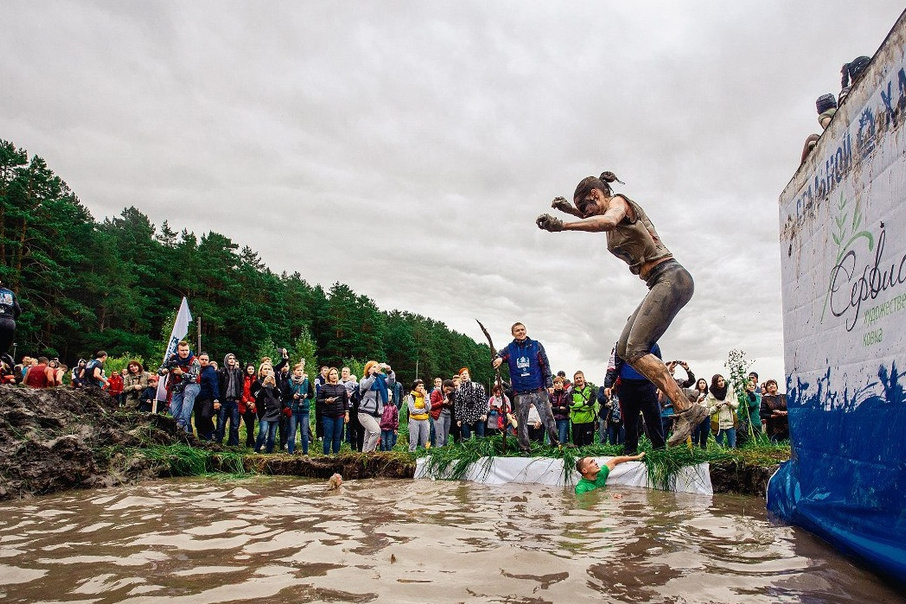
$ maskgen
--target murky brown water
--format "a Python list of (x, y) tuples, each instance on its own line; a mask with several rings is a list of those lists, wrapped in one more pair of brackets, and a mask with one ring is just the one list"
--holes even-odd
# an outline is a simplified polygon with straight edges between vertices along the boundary
[(564, 489), (515, 485), (502, 487), (439, 481), (358, 481), (346, 483), (339, 492), (326, 492), (322, 481), (266, 477), (227, 482), (209, 478), (159, 482), (124, 489), (70, 493), (0, 506), (0, 602), (133, 602), (137, 603), (316, 602), (689, 602), (906, 602), (872, 575), (850, 564), (821, 541), (800, 530), (768, 523), (761, 499), (725, 496), (704, 497), (631, 489), (596, 492), (581, 503)]

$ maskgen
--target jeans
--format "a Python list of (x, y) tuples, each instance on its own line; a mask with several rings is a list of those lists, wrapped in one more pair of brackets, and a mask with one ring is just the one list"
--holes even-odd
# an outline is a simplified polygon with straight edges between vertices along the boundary
[(485, 422), (480, 420), (473, 424), (470, 424), (463, 422), (461, 426), (462, 434), (462, 438), (466, 440), (470, 439), (473, 431), (475, 432), (476, 436), (481, 437), (485, 436), (485, 430), (486, 426)]
[(392, 450), (395, 445), (397, 441), (398, 436), (394, 430), (381, 430), (380, 451), (388, 451)]
[(558, 434), (558, 438), (560, 443), (564, 443), (569, 442), (569, 437), (570, 421), (567, 417), (563, 419), (556, 419), (556, 425)]
[(666, 436), (672, 432), (674, 417), (674, 415), (661, 415), (662, 433)]
[(517, 415), (517, 431), (519, 447), (524, 452), (530, 451), (530, 445), (528, 429), (528, 417), (531, 405), (535, 406), (541, 419), (542, 425), (546, 430), (553, 444), (557, 437), (557, 429), (553, 417), (547, 391), (543, 389), (524, 393), (519, 393), (514, 396)]
[(267, 454), (273, 453), (276, 430), (279, 422), (277, 420), (273, 421), (259, 420), (259, 431), (254, 450), (256, 453), (260, 452), (262, 445), (265, 445)]
[(607, 422), (607, 442), (612, 445), (619, 444), (623, 444), (625, 441), (625, 429), (623, 424), (614, 424)]
[(433, 417), (429, 417), (429, 440), (432, 446), (436, 446), (436, 429), (435, 431), (434, 421)]
[(214, 440), (222, 445), (227, 421), (229, 421), (230, 426), (229, 433), (228, 446), (238, 446), (239, 442), (239, 426), (240, 416), (237, 401), (229, 401), (222, 402), (218, 414), (217, 430), (215, 431)]
[(443, 409), (438, 418), (434, 421), (435, 433), (435, 447), (442, 447), (447, 444), (451, 425), (451, 412), (447, 409)]
[(310, 419), (310, 415), (309, 411), (296, 411), (289, 417), (287, 446), (289, 454), (293, 454), (295, 449), (296, 433), (297, 427), (301, 433), (302, 451), (304, 455), (308, 455), (310, 437), (309, 433), (310, 427), (309, 423)]
[(706, 417), (699, 425), (695, 427), (692, 433), (692, 441), (693, 445), (697, 445), (702, 448), (706, 448), (707, 446), (708, 435), (710, 434), (710, 417)]
[(322, 422), (324, 435), (323, 446), (323, 453), (326, 455), (331, 453), (331, 447), (334, 454), (339, 453), (342, 441), (343, 430), (345, 421), (344, 416), (335, 417), (331, 417), (327, 415), (322, 415)]
[(719, 445), (723, 446), (724, 441), (724, 437), (726, 437), (729, 448), (736, 448), (736, 429), (731, 427), (732, 428), (723, 429), (719, 430), (716, 436), (716, 440)]
[(176, 421), (178, 427), (181, 427), (188, 434), (191, 430), (191, 417), (194, 407), (194, 403), (196, 398), (200, 392), (200, 384), (196, 383), (189, 383), (182, 388), (178, 392), (174, 390), (172, 394), (170, 406), (170, 412)]

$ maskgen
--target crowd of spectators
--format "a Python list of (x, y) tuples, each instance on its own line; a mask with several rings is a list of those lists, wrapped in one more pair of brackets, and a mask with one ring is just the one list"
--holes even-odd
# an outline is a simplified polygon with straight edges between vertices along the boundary
[[(225, 355), (222, 367), (206, 353), (193, 354), (187, 342), (180, 342), (176, 352), (159, 369), (150, 371), (137, 360), (129, 361), (125, 368), (108, 376), (103, 368), (108, 355), (101, 351), (89, 360), (80, 361), (71, 371), (56, 359), (24, 357), (13, 369), (3, 362), (3, 381), (38, 388), (60, 386), (67, 382), (73, 388), (103, 388), (124, 407), (150, 413), (169, 412), (183, 431), (196, 433), (199, 439), (252, 448), (256, 453), (282, 451), (307, 455), (316, 441), (324, 454), (339, 453), (343, 442), (356, 451), (392, 450), (397, 445), (401, 422), (408, 426), (408, 449), (443, 447), (452, 441), (496, 435), (505, 430), (516, 436), (517, 422), (511, 389), (494, 385), (489, 395), (483, 384), (472, 381), (468, 367), (447, 379), (435, 378), (430, 389), (419, 378), (405, 389), (389, 365), (372, 360), (365, 364), (361, 381), (347, 368), (321, 367), (313, 380), (305, 371), (304, 360), (293, 364), (283, 349), (277, 362), (266, 356), (257, 364), (242, 365), (233, 353)], [(627, 454), (635, 454), (642, 434), (656, 447), (663, 447), (672, 426), (672, 404), (648, 381), (613, 356), (602, 386), (598, 387), (577, 370), (571, 378), (562, 370), (553, 378), (548, 394), (558, 442), (579, 447), (596, 443), (622, 444)], [(750, 373), (741, 396), (721, 374), (698, 380), (686, 361), (669, 361), (667, 367), (691, 402), (706, 407), (710, 416), (694, 430), (689, 442), (703, 448), (711, 442), (731, 448), (763, 433), (774, 442), (789, 439), (785, 394), (779, 394), (776, 380), (759, 381), (757, 373)], [(550, 438), (534, 405), (526, 419), (530, 442), (550, 445)]]

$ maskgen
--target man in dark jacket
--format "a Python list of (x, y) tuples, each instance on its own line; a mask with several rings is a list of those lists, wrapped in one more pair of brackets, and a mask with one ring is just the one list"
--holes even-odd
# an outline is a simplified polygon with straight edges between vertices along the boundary
[(195, 424), (199, 439), (205, 440), (213, 440), (214, 426), (213, 417), (215, 412), (214, 405), (219, 402), (220, 392), (219, 380), (217, 371), (210, 362), (209, 355), (203, 352), (198, 357), (200, 368), (200, 391), (194, 402)]
[[(617, 390), (621, 406), (625, 430), (624, 454), (631, 455), (637, 454), (639, 434), (639, 414), (644, 418), (646, 433), (654, 448), (665, 448), (665, 437), (660, 416), (660, 408), (657, 397), (657, 387), (618, 356), (613, 348), (605, 379), (605, 395), (610, 398), (613, 389)], [(660, 359), (662, 353), (656, 342), (650, 352)]]
[(510, 329), (514, 339), (508, 346), (497, 352), (492, 364), (496, 370), (505, 360), (508, 364), (514, 395), (514, 402), (517, 413), (517, 427), (520, 450), (526, 454), (530, 452), (530, 445), (528, 433), (528, 417), (530, 406), (534, 405), (549, 436), (550, 442), (553, 446), (560, 446), (556, 426), (551, 411), (549, 396), (553, 391), (552, 376), (548, 359), (543, 346), (540, 342), (528, 338), (525, 326), (517, 321)]
[(243, 371), (234, 354), (229, 352), (224, 358), (224, 365), (218, 370), (219, 392), (219, 400), (214, 405), (218, 420), (214, 440), (219, 443), (223, 443), (227, 420), (230, 426), (227, 446), (239, 446), (239, 425), (240, 417), (238, 405), (243, 393), (244, 378)]

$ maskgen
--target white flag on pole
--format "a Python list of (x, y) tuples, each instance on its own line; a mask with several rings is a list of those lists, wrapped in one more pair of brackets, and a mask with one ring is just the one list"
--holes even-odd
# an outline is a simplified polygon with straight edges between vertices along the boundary
[(188, 326), (192, 319), (188, 304), (186, 297), (183, 297), (170, 337), (163, 361), (165, 363), (170, 356), (176, 352), (178, 342), (184, 338), (188, 332)]
[[(170, 358), (170, 356), (176, 352), (178, 342), (184, 338), (187, 334), (189, 324), (192, 320), (192, 318), (186, 297), (183, 297), (169, 340), (167, 348), (164, 355), (163, 364)], [(168, 376), (164, 376), (164, 379), (159, 380), (157, 399), (167, 401), (166, 385)]]

